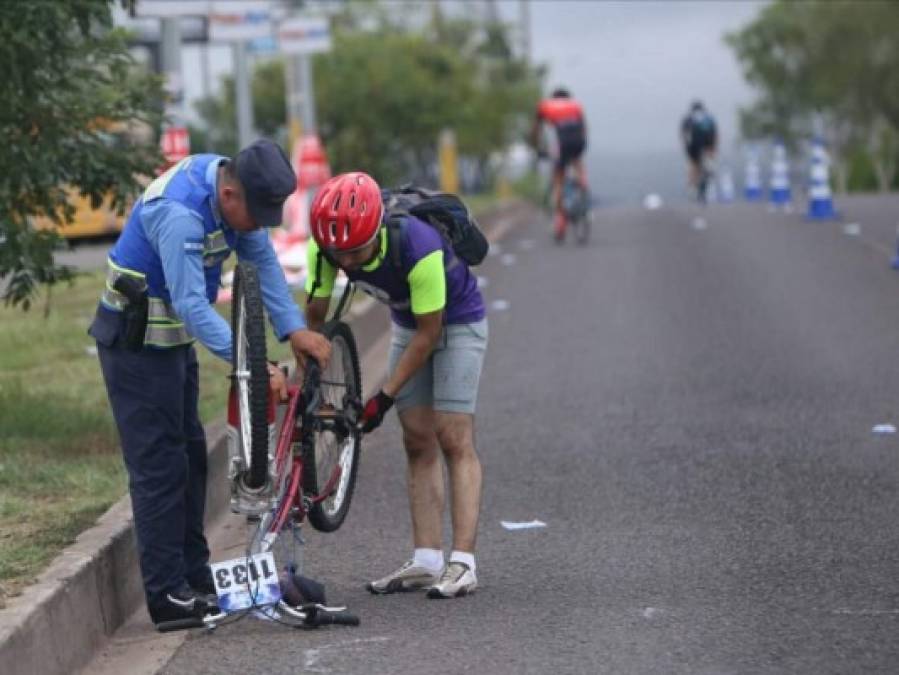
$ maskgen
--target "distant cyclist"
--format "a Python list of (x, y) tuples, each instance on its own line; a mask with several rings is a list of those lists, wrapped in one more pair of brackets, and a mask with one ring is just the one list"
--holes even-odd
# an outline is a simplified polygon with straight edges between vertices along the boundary
[(566, 225), (566, 218), (562, 205), (562, 186), (568, 165), (574, 165), (578, 181), (584, 190), (588, 189), (585, 170), (582, 158), (586, 145), (586, 124), (582, 106), (572, 98), (565, 88), (557, 88), (550, 97), (539, 102), (532, 132), (532, 142), (540, 156), (546, 156), (542, 148), (541, 139), (542, 123), (552, 125), (556, 131), (558, 142), (558, 155), (553, 173), (553, 200), (556, 212), (554, 225), (555, 237), (561, 240), (564, 236)]
[(717, 147), (717, 129), (715, 120), (705, 108), (701, 101), (697, 100), (692, 103), (690, 111), (681, 122), (681, 136), (690, 164), (689, 182), (691, 186), (699, 191), (700, 199), (704, 196), (700, 187), (700, 180), (703, 179), (704, 161), (714, 157)]

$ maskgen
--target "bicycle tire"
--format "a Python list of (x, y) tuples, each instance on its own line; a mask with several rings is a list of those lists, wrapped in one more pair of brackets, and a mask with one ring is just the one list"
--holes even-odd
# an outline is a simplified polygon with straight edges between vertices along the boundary
[(574, 230), (575, 228), (575, 238), (578, 245), (584, 246), (588, 244), (590, 236), (590, 223), (589, 216), (581, 213), (575, 222)]
[(249, 441), (249, 465), (243, 477), (246, 486), (254, 490), (263, 487), (267, 481), (269, 445), (268, 413), (270, 392), (267, 362), (263, 304), (260, 284), (255, 267), (247, 263), (238, 263), (234, 273), (232, 308), (233, 349), (232, 354), (232, 377), (238, 388), (238, 408), (241, 419), (239, 428), (242, 447)]
[[(303, 449), (303, 473), (302, 486), (305, 496), (313, 499), (321, 495), (339, 464), (342, 468), (340, 477), (330, 496), (309, 506), (307, 516), (312, 526), (322, 532), (333, 532), (341, 526), (347, 515), (352, 497), (358, 468), (361, 443), (361, 434), (355, 426), (350, 429), (343, 443), (336, 444), (337, 434), (327, 431), (317, 432), (310, 429), (304, 430)], [(324, 325), (321, 332), (331, 341), (332, 350), (330, 364), (321, 374), (322, 405), (343, 409), (352, 401), (360, 399), (362, 390), (360, 366), (354, 337), (348, 325), (339, 321), (332, 321)]]

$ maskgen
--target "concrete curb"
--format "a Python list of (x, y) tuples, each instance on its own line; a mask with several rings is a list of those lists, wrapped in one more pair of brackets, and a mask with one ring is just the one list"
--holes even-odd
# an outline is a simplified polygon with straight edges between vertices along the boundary
[[(92, 528), (81, 533), (73, 544), (64, 550), (38, 578), (37, 582), (9, 601), (8, 606), (0, 612), (0, 660), (5, 675), (64, 675), (85, 667), (107, 640), (143, 602), (134, 535), (130, 498), (126, 495), (109, 509)], [(207, 426), (209, 465), (207, 504), (207, 519), (211, 521), (228, 510), (229, 493), (226, 479), (227, 449), (225, 422), (221, 420)], [(515, 201), (496, 209), (481, 218), (491, 242), (496, 241), (533, 209), (527, 203)], [(388, 336), (382, 330), (359, 345), (362, 360), (371, 361), (373, 356), (386, 350)], [(367, 378), (366, 391), (373, 391), (384, 375), (383, 371), (378, 377)]]

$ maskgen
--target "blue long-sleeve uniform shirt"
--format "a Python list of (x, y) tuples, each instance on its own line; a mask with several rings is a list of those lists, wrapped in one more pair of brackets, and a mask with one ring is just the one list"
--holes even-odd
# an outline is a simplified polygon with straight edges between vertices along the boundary
[[(173, 307), (189, 333), (222, 359), (230, 360), (232, 352), (232, 332), (229, 323), (216, 312), (207, 298), (203, 267), (202, 244), (205, 235), (202, 218), (183, 204), (164, 198), (151, 201), (143, 206), (142, 220), (146, 238), (160, 257)], [(305, 328), (304, 319), (290, 292), (266, 230), (237, 233), (236, 251), (238, 259), (252, 262), (258, 271), (264, 304), (276, 335), (283, 341), (292, 332)], [(214, 163), (211, 167), (211, 182), (215, 182)]]

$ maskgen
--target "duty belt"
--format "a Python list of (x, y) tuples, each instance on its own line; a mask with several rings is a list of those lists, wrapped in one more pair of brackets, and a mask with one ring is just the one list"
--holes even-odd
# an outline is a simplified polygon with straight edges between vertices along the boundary
[[(190, 343), (194, 340), (187, 332), (183, 323), (177, 315), (171, 305), (161, 298), (148, 297), (148, 318), (144, 344), (156, 347), (174, 347)], [(102, 298), (104, 304), (115, 310), (122, 311), (128, 303), (127, 299), (112, 287), (118, 277), (124, 275), (140, 280), (146, 291), (146, 282), (144, 274), (117, 265), (109, 259), (105, 289)]]

